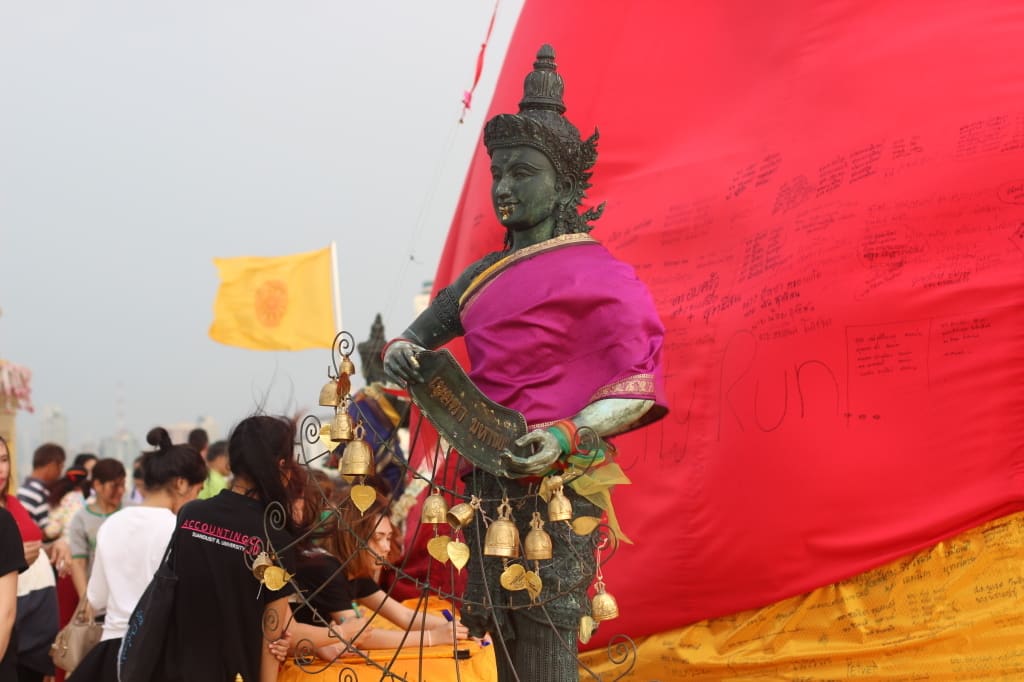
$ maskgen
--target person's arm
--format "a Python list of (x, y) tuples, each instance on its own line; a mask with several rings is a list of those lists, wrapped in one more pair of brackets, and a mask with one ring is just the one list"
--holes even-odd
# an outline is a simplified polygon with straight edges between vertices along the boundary
[(402, 628), (401, 630), (374, 629), (365, 639), (360, 640), (360, 645), (369, 649), (396, 648), (403, 645), (417, 645), (421, 643), (425, 646), (447, 645), (468, 638), (468, 629), (461, 625), (452, 623), (440, 616), (416, 611), (387, 596), (382, 590), (365, 597), (358, 599), (359, 603)]
[(17, 598), (17, 571), (11, 571), (0, 577), (0, 661), (5, 657), (10, 641), (15, 621)]
[(102, 559), (102, 548), (98, 542), (94, 559), (92, 575), (88, 577), (86, 593), (86, 597), (88, 605), (94, 612), (99, 612), (106, 609), (109, 598), (109, 585), (105, 575), (104, 565)]
[[(644, 416), (655, 404), (655, 400), (627, 398), (608, 398), (591, 403), (570, 419), (577, 428), (589, 427), (600, 437), (610, 436), (627, 430)], [(533, 454), (526, 457), (518, 457), (507, 450), (502, 456), (502, 460), (514, 476), (527, 476), (540, 474), (549, 468), (564, 453), (557, 439), (546, 429), (534, 429), (516, 441), (517, 446), (534, 448)]]
[(71, 563), (70, 572), (74, 586), (79, 597), (79, 600), (83, 598), (86, 592), (88, 580), (87, 571), (87, 558), (79, 557), (73, 557)]
[(88, 577), (88, 537), (84, 515), (89, 512), (83, 507), (72, 519), (67, 528), (67, 537), (71, 552), (71, 559), (69, 568), (74, 586), (80, 599), (84, 598)]
[(42, 546), (42, 542), (37, 540), (38, 541), (29, 541), (23, 543), (23, 552), (25, 556), (26, 563), (32, 565), (38, 557)]
[(405, 629), (432, 629), (438, 627), (450, 627), (449, 622), (439, 615), (428, 613), (418, 612), (391, 598), (384, 591), (380, 590), (368, 596), (357, 600), (366, 608), (377, 612), (389, 621)]
[[(290, 608), (288, 602), (288, 597), (283, 597), (267, 604), (264, 610), (263, 619), (263, 636), (266, 642), (272, 642), (282, 637), (285, 632), (285, 625), (290, 615)], [(278, 676), (279, 668), (279, 663), (272, 650), (269, 646), (261, 646), (260, 682), (275, 682)]]
[(51, 563), (57, 571), (60, 577), (67, 575), (70, 570), (71, 558), (71, 552), (69, 543), (66, 539), (61, 538), (43, 546), (47, 553)]

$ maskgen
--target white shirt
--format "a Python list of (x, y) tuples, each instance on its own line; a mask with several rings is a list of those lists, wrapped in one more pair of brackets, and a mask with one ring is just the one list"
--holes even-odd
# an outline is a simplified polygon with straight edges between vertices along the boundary
[(124, 637), (131, 614), (159, 566), (176, 525), (176, 516), (169, 509), (157, 507), (135, 506), (125, 508), (110, 517), (99, 529), (93, 568), (88, 584), (86, 596), (95, 611), (106, 611), (101, 641)]

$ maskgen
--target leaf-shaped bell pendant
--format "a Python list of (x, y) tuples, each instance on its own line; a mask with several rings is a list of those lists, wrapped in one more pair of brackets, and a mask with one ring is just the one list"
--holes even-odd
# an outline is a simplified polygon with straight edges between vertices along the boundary
[(321, 389), (319, 397), (319, 405), (326, 407), (337, 407), (340, 401), (337, 380), (330, 379)]
[(498, 507), (499, 518), (490, 524), (486, 531), (483, 553), (487, 556), (514, 558), (519, 556), (519, 535), (517, 527), (510, 519), (511, 509), (506, 498)]
[(605, 584), (600, 579), (595, 585), (596, 591), (592, 599), (591, 605), (592, 609), (592, 616), (595, 621), (599, 622), (613, 619), (618, 617), (619, 613), (617, 603), (614, 597), (605, 591)]
[(421, 522), (427, 524), (438, 524), (445, 523), (448, 510), (447, 502), (441, 494), (439, 488), (434, 488), (432, 492), (424, 501), (421, 513)]
[(533, 512), (531, 523), (531, 529), (527, 534), (524, 543), (524, 552), (526, 560), (546, 560), (551, 559), (553, 554), (552, 545), (552, 541), (549, 535), (543, 528), (543, 522), (540, 512)]
[(365, 431), (361, 423), (354, 429), (353, 438), (345, 447), (340, 467), (340, 473), (350, 484), (356, 477), (369, 475), (373, 470), (373, 453), (369, 445), (363, 438)]
[(551, 494), (548, 504), (548, 520), (552, 522), (565, 521), (571, 520), (573, 516), (573, 512), (571, 502), (563, 493), (563, 479), (559, 476), (553, 476), (550, 480)]
[(470, 503), (462, 502), (450, 508), (447, 512), (446, 519), (453, 530), (458, 530), (467, 526), (473, 521), (475, 514), (475, 509)]
[(335, 442), (347, 442), (353, 439), (354, 433), (354, 426), (353, 421), (347, 410), (339, 407), (331, 424), (330, 433), (330, 439)]

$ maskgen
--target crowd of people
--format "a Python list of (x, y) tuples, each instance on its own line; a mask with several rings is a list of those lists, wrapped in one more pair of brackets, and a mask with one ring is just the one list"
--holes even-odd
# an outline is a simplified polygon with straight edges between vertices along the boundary
[[(427, 646), (450, 644), (469, 637), (465, 628), (440, 616), (415, 611), (391, 598), (381, 586), (381, 568), (395, 561), (402, 549), (389, 519), (385, 482), (370, 509), (357, 511), (344, 484), (297, 462), (294, 420), (263, 415), (246, 418), (234, 428), (228, 440), (210, 443), (206, 433), (196, 428), (185, 443), (175, 444), (166, 430), (157, 426), (146, 435), (150, 448), (134, 461), (132, 490), (126, 491), (127, 471), (120, 461), (82, 453), (65, 471), (66, 452), (59, 446), (46, 443), (34, 452), (31, 473), (12, 495), (11, 458), (6, 441), (0, 444), (0, 682), (40, 682), (63, 677), (49, 653), (59, 630), (77, 614), (102, 620), (102, 637), (73, 670), (74, 681), (117, 681), (119, 653), (134, 610), (161, 563), (168, 560), (177, 578), (170, 629), (159, 665), (160, 679), (274, 681), (281, 662), (299, 649), (331, 661), (351, 649), (394, 648), (410, 642)], [(273, 584), (255, 569), (278, 566), (295, 579)], [(374, 627), (368, 611), (394, 622), (400, 629)]]

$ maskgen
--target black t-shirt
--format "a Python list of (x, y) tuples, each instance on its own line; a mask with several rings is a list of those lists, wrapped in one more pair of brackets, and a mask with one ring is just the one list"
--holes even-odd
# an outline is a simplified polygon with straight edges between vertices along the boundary
[[(28, 566), (25, 560), (21, 535), (11, 514), (7, 509), (0, 507), (0, 576), (4, 576), (12, 572), (20, 573), (26, 570)], [(17, 679), (16, 660), (17, 641), (13, 628), (8, 646), (0, 662), (0, 682), (13, 681)]]
[[(293, 591), (290, 585), (272, 592), (254, 577), (249, 566), (261, 551), (279, 551), (291, 541), (290, 535), (264, 524), (264, 505), (260, 502), (227, 490), (210, 499), (190, 502), (181, 509), (178, 516), (173, 563), (179, 580), (175, 600), (177, 647), (180, 651), (180, 678), (189, 682), (221, 682), (234, 679), (239, 672), (245, 680), (258, 680), (263, 643), (263, 612), (266, 604), (289, 595)], [(292, 552), (286, 551), (277, 562), (293, 573), (295, 569)]]
[[(298, 558), (296, 580), (310, 606), (326, 621), (330, 622), (332, 613), (352, 609), (352, 602), (368, 596), (381, 589), (372, 579), (366, 578), (349, 579), (340, 561), (329, 553), (317, 550), (303, 552)], [(321, 625), (307, 606), (300, 601), (292, 605), (298, 622)]]

